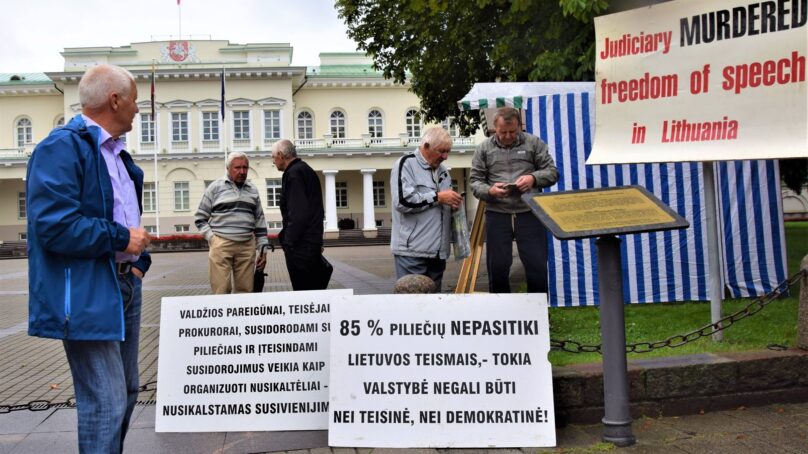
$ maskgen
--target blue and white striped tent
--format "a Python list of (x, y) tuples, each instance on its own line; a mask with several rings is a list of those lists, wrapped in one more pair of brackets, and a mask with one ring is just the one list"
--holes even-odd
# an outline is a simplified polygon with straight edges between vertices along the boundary
[[(526, 129), (546, 141), (560, 173), (559, 182), (549, 192), (638, 184), (643, 186), (689, 221), (691, 226), (685, 230), (620, 236), (625, 303), (645, 303), (678, 301), (709, 300), (706, 221), (701, 163), (606, 165), (586, 166), (585, 161), (591, 151), (594, 134), (595, 99), (593, 83), (499, 83), (477, 85), (459, 104), (463, 110), (509, 106), (526, 109)], [(758, 296), (769, 291), (786, 278), (785, 251), (779, 171), (776, 161), (729, 161), (715, 164), (718, 192), (719, 222), (722, 227), (723, 285), (732, 297)], [(560, 241), (549, 235), (548, 271), (550, 304), (554, 306), (598, 305), (597, 265), (595, 239)]]

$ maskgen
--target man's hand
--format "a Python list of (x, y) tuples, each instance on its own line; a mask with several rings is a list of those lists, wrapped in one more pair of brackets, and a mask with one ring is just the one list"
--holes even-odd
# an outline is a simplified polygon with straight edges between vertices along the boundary
[(459, 207), (463, 199), (460, 194), (452, 190), (445, 190), (437, 193), (438, 198), (438, 202), (441, 204), (448, 205), (455, 209)]
[(265, 254), (258, 254), (256, 262), (256, 269), (262, 269), (266, 266), (267, 258)]
[(142, 271), (140, 269), (133, 267), (131, 269), (131, 273), (137, 277), (141, 280), (142, 280), (144, 276)]
[(130, 226), (129, 230), (130, 236), (128, 246), (123, 252), (134, 255), (140, 255), (150, 242), (150, 238), (147, 232), (141, 227), (135, 228)]
[(496, 183), (491, 186), (488, 192), (491, 197), (498, 198), (505, 198), (510, 194), (510, 190), (506, 188), (506, 183)]
[(535, 185), (536, 181), (533, 175), (523, 175), (517, 179), (515, 183), (518, 189), (522, 194), (532, 189)]

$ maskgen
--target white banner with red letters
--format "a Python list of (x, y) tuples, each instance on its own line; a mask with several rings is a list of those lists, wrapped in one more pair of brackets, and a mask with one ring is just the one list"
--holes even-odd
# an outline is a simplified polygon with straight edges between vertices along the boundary
[(594, 146), (586, 164), (672, 162), (789, 158), (808, 156), (808, 92), (806, 88), (807, 0), (790, 0), (751, 2), (747, 0), (678, 0), (596, 18), (596, 133)]

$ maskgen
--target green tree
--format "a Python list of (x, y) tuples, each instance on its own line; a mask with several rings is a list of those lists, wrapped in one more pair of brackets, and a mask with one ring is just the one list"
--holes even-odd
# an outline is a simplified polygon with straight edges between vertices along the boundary
[(593, 17), (605, 10), (608, 4), (605, 0), (468, 0), (336, 0), (336, 9), (348, 27), (348, 35), (357, 42), (359, 47), (373, 58), (375, 66), (387, 77), (401, 83), (408, 79), (414, 92), (421, 100), (421, 119), (438, 123), (451, 115), (465, 132), (473, 132), (480, 119), (475, 115), (460, 112), (457, 103), (477, 81), (577, 81), (594, 79), (594, 32)]
[[(605, 12), (610, 4), (605, 0), (336, 0), (337, 11), (348, 27), (348, 35), (373, 58), (375, 67), (383, 72), (384, 76), (401, 83), (409, 79), (412, 90), (421, 100), (421, 119), (437, 123), (451, 116), (465, 133), (473, 133), (479, 125), (479, 115), (459, 111), (457, 103), (477, 81), (579, 81), (594, 80), (595, 62), (594, 17)], [(808, 178), (808, 158), (780, 161), (781, 174), (787, 186), (797, 193)]]

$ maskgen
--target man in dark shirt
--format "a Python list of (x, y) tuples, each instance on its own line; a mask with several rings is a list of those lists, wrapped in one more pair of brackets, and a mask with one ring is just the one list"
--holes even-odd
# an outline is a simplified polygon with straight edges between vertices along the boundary
[(276, 167), (283, 172), (280, 205), (283, 227), (279, 235), (280, 242), (284, 252), (287, 267), (294, 291), (326, 289), (330, 276), (325, 269), (325, 263), (322, 257), (323, 243), (323, 227), (324, 213), (321, 184), (314, 170), (297, 156), (295, 145), (290, 140), (281, 140), (273, 145), (272, 156)]

